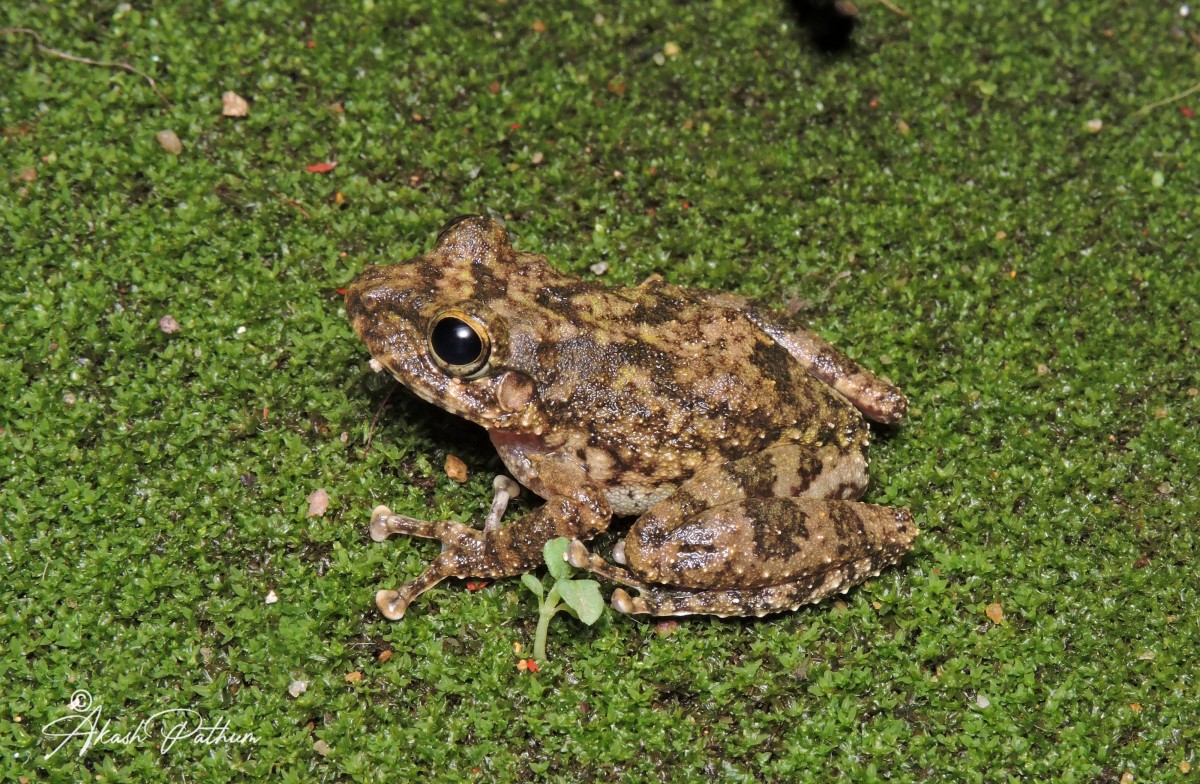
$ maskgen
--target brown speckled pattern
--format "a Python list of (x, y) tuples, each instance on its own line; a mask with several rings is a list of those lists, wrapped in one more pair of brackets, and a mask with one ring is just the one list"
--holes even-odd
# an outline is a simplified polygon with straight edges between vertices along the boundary
[[(864, 414), (882, 421), (900, 420), (907, 406), (903, 394), (807, 331), (734, 295), (686, 289), (655, 280), (630, 288), (614, 288), (560, 274), (542, 256), (514, 251), (501, 223), (477, 216), (461, 218), (443, 230), (433, 251), (405, 263), (366, 269), (347, 291), (346, 306), (351, 322), (375, 359), (420, 397), (487, 428), (507, 467), (519, 481), (548, 500), (544, 507), (483, 536), (486, 545), (456, 546), (457, 533), (442, 539), (446, 550), (416, 583), (423, 590), (446, 576), (518, 574), (538, 564), (545, 540), (558, 534), (585, 540), (606, 528), (613, 514), (642, 516), (627, 538), (628, 570), (608, 567), (617, 578), (643, 587), (643, 596), (631, 600), (633, 612), (749, 614), (791, 608), (862, 580), (909, 549), (916, 529), (908, 517), (902, 534), (875, 525), (905, 512), (836, 500), (858, 498), (867, 484), (865, 450), (869, 436)], [(486, 328), (492, 351), (484, 369), (458, 379), (431, 359), (426, 335), (435, 316), (450, 308), (465, 312)]]

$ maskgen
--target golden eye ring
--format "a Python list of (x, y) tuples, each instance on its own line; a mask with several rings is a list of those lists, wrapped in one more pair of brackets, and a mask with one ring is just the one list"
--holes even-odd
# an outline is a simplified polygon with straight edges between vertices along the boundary
[(438, 312), (430, 321), (427, 333), (427, 344), (430, 356), (438, 367), (454, 377), (461, 378), (472, 376), (486, 367), (491, 353), (491, 343), (489, 330), (477, 317), (460, 308), (452, 308)]

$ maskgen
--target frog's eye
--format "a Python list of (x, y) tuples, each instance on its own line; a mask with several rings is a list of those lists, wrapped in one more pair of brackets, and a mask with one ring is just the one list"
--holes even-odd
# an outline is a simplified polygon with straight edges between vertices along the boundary
[(448, 310), (439, 314), (431, 321), (428, 333), (428, 345), (434, 361), (446, 372), (457, 377), (468, 376), (486, 366), (490, 353), (490, 340), (486, 327), (470, 314), (460, 310)]

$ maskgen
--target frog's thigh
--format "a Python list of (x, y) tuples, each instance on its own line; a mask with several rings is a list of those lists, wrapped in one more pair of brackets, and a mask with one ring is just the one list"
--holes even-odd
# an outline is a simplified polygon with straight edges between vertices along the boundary
[(747, 498), (798, 497), (857, 499), (865, 491), (869, 479), (865, 454), (860, 447), (854, 446), (847, 450), (834, 445), (815, 446), (797, 443), (781, 443), (741, 459), (715, 465), (701, 471), (686, 482), (673, 494), (657, 504), (638, 520), (634, 528), (652, 536), (685, 520), (702, 510), (727, 504)]
[(624, 549), (627, 569), (647, 587), (636, 599), (621, 591), (614, 595), (614, 605), (622, 611), (660, 615), (703, 614), (724, 615), (758, 615), (790, 609), (842, 592), (896, 562), (909, 550), (917, 532), (909, 511), (848, 501), (801, 498), (752, 498), (703, 511), (668, 531), (665, 537), (647, 538), (632, 531)]

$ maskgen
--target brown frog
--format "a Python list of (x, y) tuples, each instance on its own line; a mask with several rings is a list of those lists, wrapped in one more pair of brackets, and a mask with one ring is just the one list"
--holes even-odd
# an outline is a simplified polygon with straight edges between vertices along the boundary
[[(885, 424), (900, 421), (908, 405), (902, 392), (786, 317), (735, 295), (685, 288), (653, 279), (635, 287), (612, 287), (558, 273), (543, 256), (515, 251), (502, 224), (484, 216), (463, 216), (444, 227), (432, 251), (403, 263), (368, 268), (345, 294), (348, 316), (376, 362), (423, 399), (485, 427), (511, 474), (547, 503), (503, 527), (500, 519), (519, 486), (503, 476), (496, 479), (494, 501), (482, 531), (453, 521), (427, 522), (375, 508), (370, 530), (376, 542), (398, 533), (441, 540), (443, 550), (420, 576), (397, 591), (379, 591), (376, 602), (386, 618), (399, 619), (414, 598), (447, 577), (515, 576), (540, 565), (544, 543), (557, 536), (571, 537), (570, 563), (636, 589), (638, 596), (616, 588), (611, 604), (624, 613), (756, 615), (791, 609), (845, 591), (903, 557), (918, 532), (908, 511), (856, 502), (867, 486), (868, 418)], [(605, 530), (615, 515), (639, 516), (613, 554), (615, 565), (588, 551), (583, 542)]]

